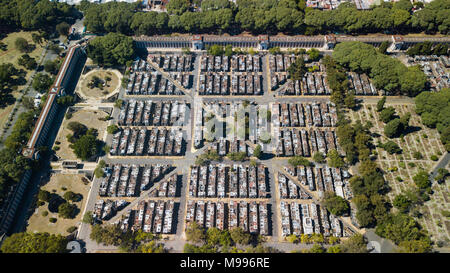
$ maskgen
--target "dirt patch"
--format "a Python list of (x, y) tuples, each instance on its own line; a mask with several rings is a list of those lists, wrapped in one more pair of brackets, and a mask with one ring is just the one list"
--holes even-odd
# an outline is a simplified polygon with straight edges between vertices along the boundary
[[(77, 174), (53, 174), (48, 183), (41, 187), (42, 190), (46, 190), (53, 194), (53, 191), (56, 190), (54, 194), (58, 194), (62, 197), (66, 191), (68, 191), (73, 191), (74, 193), (81, 194), (82, 196), (81, 200), (77, 202), (73, 202), (79, 209), (78, 213), (74, 219), (64, 219), (58, 216), (58, 214), (50, 212), (48, 208), (48, 203), (42, 206), (38, 207), (28, 221), (27, 231), (32, 232), (48, 232), (54, 234), (68, 235), (67, 229), (72, 226), (79, 226), (81, 219), (83, 210), (87, 200), (87, 197), (90, 186), (83, 183), (82, 180), (83, 175)], [(49, 219), (53, 217), (57, 219), (56, 223), (50, 223)], [(49, 212), (47, 216), (41, 215), (45, 211)], [(64, 192), (61, 187), (67, 188)]]
[(60, 147), (58, 151), (56, 151), (56, 155), (62, 159), (60, 160), (77, 160), (77, 157), (69, 146), (71, 144), (67, 140), (67, 135), (74, 133), (67, 128), (67, 127), (70, 122), (74, 121), (79, 122), (85, 125), (89, 128), (94, 128), (98, 130), (98, 138), (101, 139), (102, 138), (107, 126), (107, 122), (105, 121), (99, 120), (99, 118), (103, 118), (107, 116), (106, 112), (99, 110), (79, 110), (72, 113), (72, 117), (69, 119), (65, 118), (56, 138), (53, 148), (56, 146)]
[[(108, 71), (110, 70), (94, 70), (89, 72), (85, 75), (81, 81), (81, 87), (79, 91), (84, 97), (89, 98), (93, 98), (95, 99), (109, 96), (112, 93), (120, 86), (120, 80), (118, 74), (119, 72), (114, 70)], [(94, 81), (95, 77), (99, 80)]]

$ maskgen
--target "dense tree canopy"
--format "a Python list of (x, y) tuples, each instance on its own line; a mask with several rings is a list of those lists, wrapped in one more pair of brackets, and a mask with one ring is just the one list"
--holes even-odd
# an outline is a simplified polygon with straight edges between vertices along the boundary
[(324, 196), (322, 202), (325, 208), (333, 214), (339, 216), (348, 213), (349, 209), (349, 206), (348, 201), (332, 192), (327, 191)]
[(189, 242), (190, 241), (197, 243), (204, 241), (205, 239), (206, 238), (204, 229), (196, 222), (192, 222), (194, 223), (189, 224), (187, 228), (186, 229), (186, 238)]
[(101, 37), (97, 37), (90, 42), (88, 48), (88, 56), (96, 63), (104, 66), (125, 65), (129, 61), (133, 59), (135, 52), (135, 46), (132, 38), (121, 34), (115, 33), (109, 33), (106, 35)]
[(441, 141), (445, 146), (448, 152), (450, 150), (450, 88), (445, 88), (438, 92), (423, 92), (415, 98), (416, 112), (421, 116), (423, 124), (431, 128), (437, 128), (437, 129), (441, 135)]
[(415, 96), (424, 90), (427, 80), (426, 75), (416, 66), (407, 67), (400, 61), (380, 53), (371, 45), (360, 42), (344, 42), (336, 45), (332, 55), (337, 62), (353, 71), (360, 73), (367, 73), (373, 80), (376, 88), (381, 89), (391, 94), (401, 94), (411, 96)]
[(40, 73), (36, 74), (33, 80), (32, 87), (37, 91), (43, 93), (49, 90), (49, 89), (53, 82), (52, 78), (47, 74), (43, 73)]
[(406, 241), (418, 240), (429, 241), (429, 239), (418, 223), (410, 216), (406, 214), (400, 213), (396, 213), (390, 215), (381, 221), (378, 225), (376, 229), (377, 234), (393, 241), (397, 244)]
[(294, 63), (291, 64), (288, 69), (288, 73), (289, 77), (293, 80), (300, 80), (302, 79), (304, 74), (307, 72), (303, 58), (302, 54), (301, 56), (297, 57)]
[(6, 238), (1, 247), (1, 251), (4, 253), (62, 253), (67, 252), (66, 248), (68, 240), (64, 237), (60, 235), (55, 235), (47, 233), (31, 233), (23, 232), (21, 233), (16, 233)]
[(362, 235), (358, 233), (356, 233), (356, 234), (350, 237), (339, 245), (341, 250), (345, 253), (367, 253), (367, 239)]
[(334, 10), (323, 10), (306, 8), (306, 0), (238, 0), (235, 5), (232, 1), (216, 0), (201, 1), (201, 11), (192, 12), (190, 0), (172, 0), (167, 6), (168, 13), (142, 12), (139, 3), (121, 3), (111, 2), (103, 4), (97, 4), (82, 2), (80, 9), (84, 11), (86, 25), (88, 30), (97, 33), (102, 33), (114, 31), (129, 35), (141, 35), (162, 34), (174, 31), (197, 33), (215, 32), (220, 33), (224, 31), (234, 34), (246, 31), (256, 34), (265, 33), (311, 34), (336, 32), (345, 33), (354, 33), (395, 32), (400, 33), (425, 31), (430, 33), (439, 32), (444, 34), (448, 33), (450, 24), (448, 20), (450, 7), (447, 0), (436, 0), (414, 13), (409, 2), (405, 0), (396, 5), (387, 4), (376, 6), (369, 10), (357, 10), (354, 3), (344, 3)]
[(73, 6), (63, 3), (55, 1), (45, 0), (36, 1), (32, 0), (9, 0), (7, 1), (0, 1), (0, 24), (14, 28), (29, 30), (35, 30), (54, 31), (57, 24), (64, 21), (73, 22), (75, 18), (79, 18), (79, 13)]
[(418, 43), (409, 48), (406, 52), (406, 54), (411, 56), (420, 55), (446, 55), (448, 52), (448, 45), (443, 43), (437, 44), (434, 47), (432, 42), (426, 41), (427, 42)]
[(94, 156), (97, 155), (98, 151), (98, 145), (97, 140), (95, 136), (90, 134), (86, 134), (86, 135), (81, 136), (76, 142), (70, 145), (73, 149), (74, 152), (77, 157), (83, 160), (88, 160)]

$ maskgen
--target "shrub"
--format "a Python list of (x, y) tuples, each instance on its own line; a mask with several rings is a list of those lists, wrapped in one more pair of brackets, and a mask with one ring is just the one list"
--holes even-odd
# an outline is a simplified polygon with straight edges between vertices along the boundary
[(48, 202), (49, 201), (51, 196), (49, 191), (44, 190), (40, 190), (38, 194), (38, 199), (42, 201)]
[(437, 161), (439, 159), (437, 155), (433, 155), (429, 158), (433, 161)]
[(45, 217), (49, 214), (48, 211), (43, 211), (41, 215)]
[(66, 229), (68, 230), (65, 230), (69, 233), (72, 233), (77, 230), (77, 227), (76, 226), (72, 226)]
[(57, 220), (57, 218), (51, 217), (53, 218), (49, 218), (49, 222), (51, 223), (55, 223)]
[(15, 45), (18, 50), (23, 53), (26, 52), (28, 52), (30, 48), (30, 46), (26, 39), (22, 38), (23, 37), (18, 37), (15, 41)]
[(107, 127), (107, 131), (109, 134), (113, 134), (117, 133), (118, 129), (119, 130), (118, 126), (113, 124), (114, 125), (110, 125)]
[(417, 151), (413, 153), (413, 157), (418, 160), (423, 158), (423, 155), (418, 151)]
[(305, 166), (312, 166), (312, 163), (305, 158), (301, 156), (294, 156), (289, 159), (288, 162), (291, 166), (296, 167), (300, 165)]

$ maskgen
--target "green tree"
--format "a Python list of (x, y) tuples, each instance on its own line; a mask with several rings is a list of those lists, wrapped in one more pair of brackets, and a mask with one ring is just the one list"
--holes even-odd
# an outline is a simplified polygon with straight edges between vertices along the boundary
[(134, 237), (130, 231), (124, 233), (118, 225), (93, 225), (91, 228), (90, 239), (91, 239), (98, 243), (102, 243), (106, 245), (121, 246), (126, 246), (133, 242)]
[(46, 74), (42, 73), (37, 73), (39, 74), (36, 74), (33, 80), (32, 87), (37, 91), (41, 93), (43, 93), (48, 90), (51, 86), (53, 82), (51, 77)]
[(294, 234), (292, 234), (286, 237), (286, 238), (288, 242), (293, 243), (297, 243), (299, 242), (299, 238)]
[(327, 192), (326, 191), (322, 200), (322, 205), (329, 211), (333, 214), (338, 216), (342, 215), (347, 214), (349, 210), (349, 206), (348, 201), (341, 197), (336, 195), (334, 192), (328, 191)]
[(295, 62), (292, 63), (287, 70), (288, 70), (288, 74), (291, 79), (294, 80), (300, 80), (304, 77), (303, 76), (307, 71), (303, 58), (303, 56), (300, 56), (296, 58)]
[(313, 160), (318, 163), (324, 163), (326, 162), (326, 158), (324, 156), (321, 152), (315, 152), (313, 156)]
[(383, 41), (378, 49), (378, 52), (382, 54), (386, 54), (388, 48), (390, 44), (388, 41)]
[(430, 240), (426, 238), (426, 239), (417, 240), (413, 240), (400, 242), (399, 247), (397, 251), (401, 253), (428, 253), (432, 251), (432, 248)]
[(259, 159), (262, 157), (262, 149), (261, 145), (258, 144), (255, 148), (253, 152), (253, 156)]
[(340, 246), (338, 245), (333, 245), (335, 246), (331, 246), (327, 249), (327, 253), (342, 253), (342, 250)]
[(58, 212), (61, 217), (65, 219), (73, 219), (76, 215), (77, 209), (78, 209), (76, 205), (68, 203), (69, 202), (65, 202), (58, 207)]
[(443, 168), (439, 168), (437, 171), (437, 175), (435, 177), (435, 181), (440, 182), (444, 181), (445, 177), (449, 174), (449, 171), (447, 169)]
[(235, 161), (244, 161), (246, 157), (246, 153), (244, 152), (230, 152), (227, 156), (230, 160)]
[(429, 175), (426, 171), (420, 170), (413, 178), (413, 180), (416, 185), (419, 189), (426, 189), (430, 187), (431, 185), (431, 183), (429, 179)]
[(93, 215), (92, 211), (87, 211), (83, 216), (82, 222), (85, 223), (92, 225), (94, 224), (95, 220), (94, 216)]
[(395, 119), (390, 121), (385, 125), (384, 132), (387, 138), (393, 138), (399, 135), (400, 131), (401, 132), (403, 127), (401, 122), (399, 118), (397, 118)]
[(58, 71), (59, 67), (59, 62), (58, 60), (52, 61), (49, 60), (44, 63), (44, 70), (48, 73), (52, 73), (50, 74), (56, 75)]
[(49, 202), (51, 197), (51, 196), (50, 192), (40, 189), (38, 195), (38, 199), (45, 202)]
[(77, 157), (85, 161), (89, 159), (98, 154), (98, 145), (96, 137), (92, 135), (82, 135), (76, 142), (72, 144), (70, 144), (70, 146)]
[(173, 0), (168, 2), (166, 9), (169, 14), (181, 15), (187, 11), (189, 9), (190, 5), (190, 1), (188, 0)]
[(85, 125), (81, 123), (76, 121), (73, 121), (68, 123), (67, 128), (72, 131), (75, 138), (78, 138), (86, 133), (88, 129)]
[(392, 155), (392, 154), (401, 153), (402, 149), (393, 141), (387, 141), (387, 142), (379, 146), (381, 147), (387, 151), (388, 153)]
[(336, 150), (330, 150), (327, 155), (328, 159), (328, 165), (331, 167), (339, 168), (344, 166), (345, 165), (344, 161)]
[(395, 242), (393, 243), (399, 244), (404, 241), (420, 240), (427, 237), (426, 233), (412, 217), (406, 214), (400, 213), (396, 213), (390, 215), (382, 220), (377, 226), (375, 231), (378, 235), (391, 240)]
[(296, 167), (300, 165), (303, 166), (312, 166), (312, 163), (305, 158), (301, 156), (295, 156), (290, 158), (289, 158), (288, 162), (291, 166)]
[(110, 134), (114, 134), (118, 132), (119, 128), (118, 126), (113, 124), (114, 125), (109, 125), (107, 128), (107, 132)]
[(380, 99), (377, 103), (377, 104), (376, 108), (377, 112), (381, 112), (384, 108), (384, 107), (386, 100), (386, 96), (383, 96), (382, 99)]
[(6, 253), (63, 253), (67, 252), (66, 247), (68, 240), (64, 237), (60, 235), (55, 235), (47, 233), (31, 233), (24, 232), (13, 234), (5, 239), (1, 247), (1, 252)]
[(340, 244), (340, 247), (343, 253), (367, 253), (367, 239), (362, 235), (358, 233), (356, 233)]
[(78, 200), (79, 197), (78, 194), (75, 193), (71, 191), (68, 191), (64, 193), (64, 196), (63, 196), (66, 201), (70, 201), (74, 202)]
[(167, 251), (164, 247), (164, 245), (160, 243), (156, 243), (155, 241), (151, 241), (147, 243), (139, 246), (136, 252), (139, 253), (166, 253)]
[(21, 56), (18, 61), (18, 64), (24, 67), (28, 70), (31, 70), (36, 68), (37, 67), (37, 63), (35, 59), (31, 57), (27, 54), (25, 54)]
[(98, 178), (100, 178), (104, 176), (104, 172), (103, 169), (105, 168), (106, 164), (104, 160), (100, 160), (95, 170), (94, 171), (94, 175)]
[(241, 227), (237, 227), (230, 230), (231, 239), (235, 242), (235, 243), (243, 245), (247, 245), (250, 244), (251, 240), (251, 235), (243, 230)]
[(221, 232), (218, 228), (212, 227), (214, 228), (209, 228), (206, 233), (206, 236), (208, 244), (213, 245), (218, 245), (220, 241), (220, 236)]
[(69, 32), (70, 26), (69, 24), (65, 22), (62, 22), (58, 24), (57, 23), (56, 28), (57, 32), (62, 36), (67, 36)]
[(320, 51), (314, 48), (313, 48), (309, 50), (308, 49), (307, 53), (309, 57), (310, 60), (313, 61), (318, 61), (320, 58)]
[(30, 46), (27, 40), (21, 37), (18, 37), (15, 41), (15, 46), (19, 51), (23, 53), (31, 51), (30, 50)]
[(411, 205), (411, 200), (409, 200), (407, 196), (403, 194), (399, 194), (394, 198), (393, 205), (402, 212), (407, 212)]
[(223, 46), (219, 45), (211, 45), (208, 49), (208, 53), (215, 56), (220, 56), (224, 54), (224, 50)]
[(186, 229), (186, 237), (187, 241), (192, 241), (190, 242), (198, 243), (203, 242), (206, 238), (204, 229), (198, 223), (194, 221), (195, 222), (190, 223)]
[(127, 61), (132, 60), (135, 54), (135, 45), (132, 38), (121, 34), (115, 33), (108, 33), (106, 36), (97, 37), (90, 41), (88, 48), (88, 56), (96, 63), (103, 66), (125, 65)]
[(380, 113), (380, 120), (384, 122), (385, 123), (387, 123), (393, 119), (394, 119), (396, 112), (394, 107), (390, 106), (391, 107), (384, 108)]
[(308, 251), (308, 253), (325, 253), (326, 251), (326, 250), (322, 245), (318, 244), (314, 244)]

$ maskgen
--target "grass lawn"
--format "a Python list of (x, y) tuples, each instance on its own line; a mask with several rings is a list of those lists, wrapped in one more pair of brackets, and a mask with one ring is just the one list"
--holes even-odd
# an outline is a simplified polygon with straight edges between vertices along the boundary
[(99, 120), (99, 118), (103, 118), (107, 116), (105, 112), (98, 110), (79, 110), (74, 112), (72, 116), (69, 120), (65, 117), (61, 127), (59, 131), (55, 142), (59, 140), (60, 144), (55, 143), (53, 147), (58, 146), (61, 148), (55, 154), (64, 160), (77, 160), (76, 156), (73, 152), (69, 145), (70, 144), (67, 140), (66, 135), (74, 133), (67, 128), (67, 127), (70, 122), (75, 121), (79, 122), (85, 125), (89, 128), (94, 128), (98, 130), (98, 138), (102, 139), (103, 135), (106, 130), (107, 122)]
[[(41, 187), (42, 190), (46, 190), (52, 193), (56, 189), (56, 193), (62, 197), (66, 191), (72, 191), (75, 193), (80, 194), (84, 197), (78, 202), (74, 202), (80, 210), (74, 219), (65, 219), (58, 217), (58, 213), (51, 213), (48, 209), (48, 203), (42, 206), (38, 207), (28, 221), (27, 231), (32, 232), (48, 232), (54, 234), (68, 235), (67, 229), (72, 226), (78, 226), (81, 220), (83, 210), (87, 200), (88, 191), (90, 187), (82, 182), (83, 175), (77, 174), (53, 174), (48, 183)], [(57, 218), (56, 223), (50, 223), (49, 220), (52, 217)], [(46, 217), (41, 214), (45, 211), (49, 212)], [(62, 187), (68, 188), (63, 192)]]
[[(27, 72), (25, 79), (28, 80), (31, 75), (32, 71), (28, 71), (23, 67), (18, 65), (18, 60), (23, 53), (16, 49), (15, 44), (15, 40), (20, 37), (25, 38), (30, 44), (34, 44), (31, 37), (32, 32), (26, 32), (22, 31), (8, 34), (9, 35), (0, 41), (7, 45), (7, 51), (0, 51), (0, 64), (7, 63), (12, 63), (17, 69), (22, 69)], [(13, 108), (12, 105), (5, 106), (7, 107), (0, 108), (0, 128), (3, 128), (4, 124), (6, 123), (7, 119)], [(35, 58), (37, 62), (38, 62), (44, 48), (41, 45), (35, 44), (36, 48), (32, 52), (28, 53), (30, 57)], [(17, 89), (19, 91), (14, 91), (11, 93), (13, 97), (17, 99), (21, 93), (20, 91), (24, 86), (18, 86)]]
[[(0, 63), (10, 63), (14, 64), (17, 68), (26, 69), (23, 67), (18, 65), (18, 60), (22, 54), (26, 54), (20, 52), (15, 46), (15, 40), (20, 37), (25, 38), (29, 44), (33, 44), (37, 47), (33, 51), (27, 54), (31, 57), (36, 59), (36, 61), (39, 61), (39, 58), (42, 53), (43, 49), (42, 45), (36, 44), (32, 41), (31, 35), (33, 32), (26, 32), (22, 31), (20, 32), (16, 32), (8, 34), (8, 36), (1, 40), (1, 41), (7, 45), (7, 51), (0, 51)], [(27, 80), (30, 75), (32, 71), (27, 71)]]

